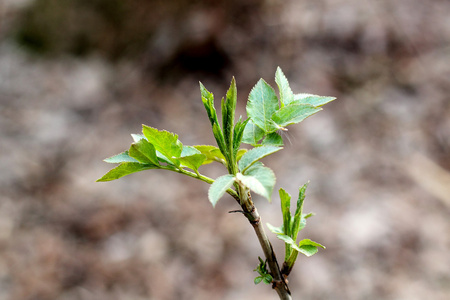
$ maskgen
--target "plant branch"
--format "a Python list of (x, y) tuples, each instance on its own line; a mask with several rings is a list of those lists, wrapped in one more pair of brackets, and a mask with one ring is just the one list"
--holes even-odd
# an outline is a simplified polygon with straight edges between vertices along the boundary
[(271, 274), (274, 280), (273, 287), (277, 292), (281, 300), (290, 300), (292, 299), (290, 291), (285, 279), (280, 270), (278, 262), (274, 251), (269, 239), (268, 239), (261, 221), (261, 217), (258, 212), (252, 201), (250, 192), (242, 185), (238, 183), (238, 188), (241, 206), (245, 215), (254, 229), (266, 259), (267, 259)]

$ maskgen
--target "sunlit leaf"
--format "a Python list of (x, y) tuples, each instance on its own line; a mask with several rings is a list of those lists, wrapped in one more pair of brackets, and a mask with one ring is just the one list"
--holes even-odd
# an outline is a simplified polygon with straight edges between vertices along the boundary
[(104, 175), (104, 176), (97, 180), (97, 182), (101, 182), (114, 180), (133, 173), (149, 169), (154, 169), (159, 168), (159, 166), (148, 164), (144, 164), (133, 162), (126, 162), (122, 163), (118, 166), (112, 169)]
[(129, 156), (128, 151), (125, 151), (121, 153), (108, 158), (104, 159), (105, 162), (109, 163), (113, 163), (132, 162), (139, 162), (139, 161)]
[(263, 147), (254, 148), (245, 153), (239, 161), (238, 164), (240, 171), (243, 173), (253, 164), (257, 161), (265, 157), (282, 149), (281, 147), (269, 146), (261, 146)]
[(234, 176), (230, 174), (229, 174), (218, 177), (213, 183), (212, 183), (209, 189), (208, 194), (209, 201), (212, 203), (213, 207), (217, 204), (218, 201), (233, 184), (235, 180)]
[(280, 67), (278, 67), (276, 71), (275, 77), (275, 81), (277, 84), (279, 89), (280, 97), (281, 107), (288, 105), (293, 101), (294, 101), (294, 95), (289, 85), (289, 83), (286, 77), (282, 71)]
[(308, 117), (323, 109), (312, 106), (308, 104), (290, 104), (292, 105), (285, 106), (273, 114), (272, 119), (278, 126), (283, 127), (293, 124), (298, 123), (302, 121)]
[(247, 115), (251, 118), (252, 122), (260, 128), (267, 134), (275, 131), (278, 129), (273, 123), (271, 118), (275, 111), (279, 109), (279, 104), (278, 99), (272, 87), (268, 84), (261, 78), (253, 88), (250, 93), (247, 105)]

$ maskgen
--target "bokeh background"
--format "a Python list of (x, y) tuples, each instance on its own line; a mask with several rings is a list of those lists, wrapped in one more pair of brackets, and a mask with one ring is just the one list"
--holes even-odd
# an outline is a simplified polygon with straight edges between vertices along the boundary
[[(338, 97), (322, 111), (289, 130), (285, 137), (286, 149), (263, 161), (277, 173), (277, 184), (296, 197), (298, 187), (310, 179), (304, 210), (316, 212), (301, 235), (328, 246), (311, 258), (300, 257), (289, 281), (295, 299), (375, 299), (379, 300), (450, 299), (450, 2), (445, 0), (315, 0), (142, 1), (98, 0), (1, 0), (0, 5), (0, 299), (27, 300), (274, 299), (278, 296), (267, 286), (253, 284), (258, 255), (263, 256), (251, 227), (241, 215), (226, 213), (237, 208), (233, 199), (224, 197), (214, 210), (207, 199), (207, 184), (164, 171), (147, 171), (107, 183), (93, 182), (110, 168), (102, 159), (127, 149), (132, 140), (129, 133), (140, 133), (141, 123), (178, 133), (183, 143), (189, 145), (214, 143), (200, 99), (199, 80), (220, 99), (224, 95), (233, 74), (238, 82), (239, 114), (245, 115), (245, 101), (251, 88), (261, 76), (274, 86), (275, 67), (281, 66), (295, 91)], [(255, 196), (263, 221), (278, 225), (282, 222), (276, 191), (271, 204)], [(205, 167), (203, 172), (214, 178), (226, 172), (221, 167)], [(270, 234), (280, 260), (284, 259), (283, 243)]]

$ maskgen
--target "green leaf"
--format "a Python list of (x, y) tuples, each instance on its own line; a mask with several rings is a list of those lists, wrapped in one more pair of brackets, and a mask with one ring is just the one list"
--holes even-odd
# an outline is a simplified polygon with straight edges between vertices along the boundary
[(261, 159), (265, 157), (282, 149), (281, 147), (269, 146), (260, 146), (262, 147), (254, 148), (245, 153), (239, 161), (238, 164), (241, 173), (245, 173), (246, 170), (256, 162)]
[(281, 136), (281, 135), (276, 132), (274, 132), (267, 135), (262, 142), (261, 145), (274, 146), (280, 147), (283, 146), (283, 140)]
[(282, 240), (286, 243), (290, 245), (293, 249), (309, 257), (318, 252), (318, 251), (317, 247), (321, 247), (325, 249), (325, 247), (324, 246), (320, 244), (307, 239), (302, 240), (298, 245), (294, 242), (292, 238), (286, 235), (277, 235), (278, 238)]
[(257, 276), (254, 280), (254, 284), (256, 285), (260, 283), (263, 279), (263, 277), (261, 276)]
[(235, 161), (238, 161), (237, 156), (242, 140), (246, 124), (251, 120), (249, 119), (242, 121), (242, 117), (240, 117), (234, 128), (233, 139), (233, 154), (235, 158)]
[(271, 284), (273, 280), (272, 276), (270, 274), (266, 274), (263, 279), (264, 283), (267, 284)]
[(206, 155), (202, 154), (199, 150), (194, 147), (190, 146), (183, 146), (183, 148), (180, 158), (179, 156), (179, 160), (183, 166), (187, 167), (193, 170), (197, 173), (199, 168), (207, 158)]
[(283, 222), (284, 234), (290, 236), (291, 230), (291, 221), (290, 202), (291, 198), (290, 194), (285, 191), (284, 189), (280, 188), (279, 190), (279, 194), (281, 202), (281, 207), (283, 218)]
[(297, 239), (298, 232), (302, 229), (303, 229), (306, 224), (306, 221), (302, 212), (303, 212), (303, 204), (304, 202), (306, 189), (308, 185), (307, 181), (299, 190), (299, 195), (298, 197), (296, 210), (294, 216), (292, 228), (292, 233), (291, 237), (295, 240)]
[(282, 71), (280, 67), (278, 67), (276, 71), (275, 77), (275, 81), (277, 84), (279, 89), (280, 95), (281, 108), (282, 106), (289, 105), (293, 100), (294, 102), (294, 95), (289, 85), (289, 83), (287, 79)]
[(97, 182), (102, 182), (114, 180), (133, 173), (149, 169), (154, 169), (159, 168), (159, 166), (148, 164), (144, 164), (133, 162), (123, 162), (118, 166), (112, 169), (104, 175), (104, 176), (97, 180)]
[(146, 137), (142, 134), (131, 134), (132, 138), (133, 138), (134, 142), (138, 142), (142, 139), (145, 139), (146, 141)]
[(226, 160), (225, 158), (218, 147), (210, 145), (197, 145), (193, 147), (200, 151), (200, 153), (205, 155), (206, 159), (203, 163), (203, 165), (211, 163), (214, 161), (216, 161), (226, 165)]
[(209, 189), (208, 194), (208, 195), (209, 200), (212, 204), (214, 208), (218, 201), (233, 184), (235, 180), (234, 176), (230, 174), (229, 174), (218, 177), (213, 183), (212, 183)]
[(258, 142), (264, 137), (264, 131), (253, 123), (251, 119), (250, 118), (244, 129), (242, 142), (253, 146), (257, 146)]
[(236, 174), (236, 179), (240, 181), (247, 187), (254, 192), (266, 198), (271, 203), (271, 196), (275, 183), (275, 176), (272, 170), (266, 167), (264, 167), (262, 163), (256, 162), (255, 164), (246, 170), (245, 174), (239, 173)]
[(105, 159), (103, 161), (107, 162), (108, 163), (113, 163), (132, 162), (137, 162), (139, 161), (134, 158), (130, 157), (128, 151), (125, 151), (121, 153)]
[(247, 115), (251, 118), (252, 122), (260, 128), (267, 134), (275, 131), (278, 129), (275, 125), (271, 119), (272, 115), (279, 109), (278, 99), (272, 87), (268, 84), (262, 79), (260, 79), (250, 92), (248, 101), (246, 109), (247, 111)]
[(246, 149), (239, 149), (236, 156), (236, 161), (239, 161), (242, 157), (248, 150)]
[(235, 152), (233, 152), (233, 142), (234, 120), (236, 107), (237, 97), (237, 90), (236, 85), (235, 78), (233, 77), (229, 88), (226, 95), (226, 101), (222, 100), (222, 117), (223, 133), (226, 145), (227, 145), (228, 152), (230, 155)]
[(266, 223), (266, 224), (270, 231), (278, 235), (279, 234), (284, 234), (284, 231), (283, 226), (277, 227), (274, 226), (268, 223)]
[(335, 97), (320, 96), (311, 94), (307, 94), (303, 93), (302, 94), (298, 94), (294, 95), (294, 103), (305, 104), (309, 104), (318, 107), (322, 106), (336, 99)]
[(222, 154), (226, 157), (228, 156), (228, 151), (225, 143), (224, 138), (222, 131), (217, 123), (214, 123), (212, 126), (213, 134), (215, 138), (219, 148)]
[(272, 119), (278, 126), (283, 127), (293, 124), (298, 123), (302, 121), (308, 117), (323, 109), (312, 106), (308, 104), (292, 104), (282, 108), (273, 114)]
[(143, 125), (143, 133), (146, 138), (155, 148), (158, 151), (163, 155), (170, 161), (179, 167), (179, 162), (177, 159), (180, 155), (182, 151), (183, 146), (179, 140), (177, 135), (173, 133), (163, 130), (160, 131), (157, 129), (149, 126)]
[(134, 158), (138, 160), (139, 162), (157, 165), (159, 165), (159, 162), (156, 153), (155, 147), (151, 144), (145, 139), (142, 139), (137, 142), (133, 143), (132, 143), (129, 149), (129, 155)]

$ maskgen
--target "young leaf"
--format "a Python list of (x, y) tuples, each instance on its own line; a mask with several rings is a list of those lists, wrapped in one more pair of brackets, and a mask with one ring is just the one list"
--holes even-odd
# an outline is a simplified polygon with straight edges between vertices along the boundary
[(248, 152), (248, 150), (246, 149), (239, 149), (236, 156), (236, 161), (239, 161), (246, 152)]
[(277, 111), (273, 114), (272, 119), (278, 126), (283, 127), (303, 121), (306, 118), (316, 113), (323, 109), (312, 106), (308, 104), (292, 104), (287, 106), (286, 106)]
[(125, 151), (121, 153), (108, 158), (104, 159), (105, 162), (110, 163), (114, 163), (131, 162), (140, 162), (134, 158), (130, 157), (128, 151)]
[(286, 235), (277, 235), (278, 238), (282, 240), (286, 243), (290, 245), (293, 249), (309, 257), (318, 252), (318, 251), (317, 247), (321, 247), (325, 249), (325, 247), (324, 246), (320, 244), (307, 239), (302, 240), (298, 245), (294, 242), (292, 238)]
[(307, 94), (303, 93), (302, 94), (298, 94), (294, 95), (294, 103), (305, 104), (309, 104), (318, 107), (322, 106), (336, 99), (335, 97), (320, 96), (311, 94)]
[(246, 125), (244, 130), (242, 142), (253, 146), (257, 146), (258, 142), (264, 137), (264, 131), (253, 123), (251, 119), (250, 118), (248, 122)]
[(208, 194), (208, 195), (209, 200), (212, 204), (214, 208), (215, 206), (218, 201), (233, 184), (235, 180), (234, 176), (230, 174), (229, 174), (218, 177), (213, 183), (212, 183), (209, 189)]
[(97, 182), (100, 182), (111, 181), (133, 173), (149, 169), (154, 169), (159, 168), (159, 166), (148, 164), (144, 164), (133, 162), (123, 162), (118, 166), (112, 169), (104, 175), (104, 176), (97, 180)]
[(233, 77), (231, 82), (230, 87), (226, 95), (226, 101), (222, 100), (222, 117), (223, 131), (225, 142), (227, 146), (230, 156), (233, 152), (233, 138), (234, 120), (236, 107), (237, 97), (237, 92), (235, 78)]
[(245, 173), (246, 170), (256, 162), (261, 159), (265, 157), (282, 149), (281, 147), (267, 146), (261, 146), (263, 147), (254, 148), (249, 151), (243, 155), (241, 159), (239, 160), (238, 165), (241, 172), (241, 173)]
[(193, 170), (197, 173), (199, 168), (203, 163), (206, 159), (206, 155), (202, 154), (199, 150), (194, 147), (190, 146), (184, 146), (181, 154), (179, 158), (179, 160), (183, 166), (187, 167)]
[(142, 139), (145, 139), (146, 141), (146, 137), (142, 134), (131, 134), (132, 138), (133, 138), (134, 142), (138, 142)]
[(297, 239), (298, 232), (302, 229), (303, 229), (306, 224), (306, 221), (302, 212), (303, 212), (303, 204), (304, 202), (306, 189), (309, 183), (305, 183), (299, 190), (299, 194), (297, 202), (297, 205), (293, 221), (292, 229), (292, 233), (291, 237), (295, 240)]
[(255, 276), (254, 283), (255, 285), (259, 284), (263, 279), (263, 277), (261, 276), (257, 276), (256, 278)]
[(271, 196), (275, 182), (275, 176), (272, 170), (266, 167), (264, 167), (262, 163), (256, 162), (253, 166), (249, 167), (244, 174), (240, 173), (236, 174), (236, 179), (240, 181), (247, 187), (254, 192), (266, 198), (271, 203)]
[(143, 125), (143, 133), (146, 138), (155, 148), (158, 151), (177, 166), (179, 165), (179, 161), (177, 159), (180, 155), (182, 151), (183, 146), (179, 140), (178, 142), (178, 137), (176, 134), (163, 130), (160, 131), (157, 129), (149, 126)]
[(274, 226), (268, 223), (266, 223), (266, 224), (270, 231), (278, 235), (279, 234), (284, 234), (284, 231), (283, 226), (277, 227)]
[(157, 165), (159, 165), (159, 162), (156, 153), (155, 147), (151, 144), (145, 139), (142, 139), (137, 142), (133, 143), (132, 143), (129, 149), (129, 155), (137, 160), (142, 163), (147, 163)]
[(250, 93), (246, 109), (247, 111), (247, 115), (251, 118), (252, 122), (260, 128), (267, 134), (275, 131), (278, 129), (273, 122), (271, 118), (275, 111), (279, 109), (278, 99), (272, 87), (268, 84), (261, 78), (253, 88)]
[(277, 84), (279, 89), (280, 95), (281, 108), (282, 106), (289, 105), (293, 100), (294, 102), (294, 95), (289, 85), (289, 83), (287, 79), (282, 71), (280, 67), (278, 67), (276, 71), (275, 77), (275, 81)]
[(285, 191), (284, 189), (280, 188), (279, 190), (279, 194), (281, 202), (281, 207), (283, 218), (283, 222), (284, 234), (290, 236), (291, 230), (291, 221), (290, 202), (291, 198), (290, 194)]
[(197, 145), (193, 147), (200, 151), (200, 153), (205, 155), (206, 159), (203, 163), (203, 165), (211, 163), (214, 161), (216, 161), (226, 165), (226, 160), (219, 148), (211, 145)]
[(240, 147), (240, 145), (242, 141), (243, 136), (246, 125), (250, 120), (251, 119), (248, 119), (242, 122), (242, 118), (240, 117), (234, 128), (233, 139), (233, 154), (236, 159), (236, 161), (238, 161), (236, 157)]

